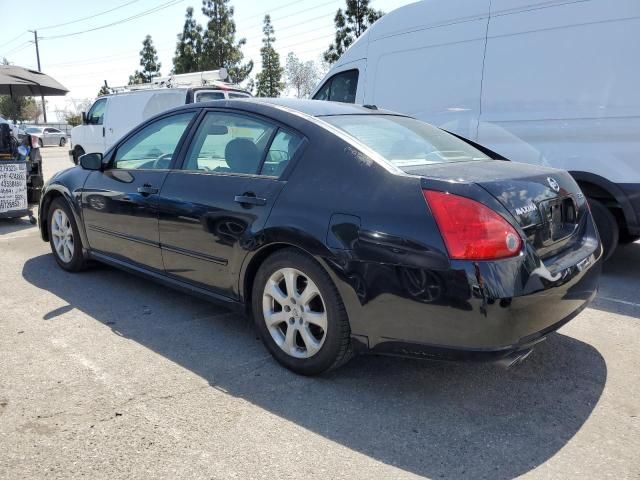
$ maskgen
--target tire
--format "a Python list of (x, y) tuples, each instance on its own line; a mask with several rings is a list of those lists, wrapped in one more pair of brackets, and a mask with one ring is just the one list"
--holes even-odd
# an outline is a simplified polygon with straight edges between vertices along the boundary
[(612, 256), (618, 246), (620, 234), (619, 226), (613, 213), (600, 202), (597, 200), (589, 199), (590, 208), (595, 223), (603, 246), (603, 260), (606, 261)]
[(79, 161), (79, 157), (85, 154), (85, 152), (82, 147), (77, 146), (77, 147), (74, 148), (73, 153), (73, 159), (75, 164), (78, 165)]
[(66, 143), (66, 140), (63, 136), (60, 140), (59, 145), (60, 147), (64, 147)]
[[(49, 208), (48, 215), (48, 229), (50, 246), (55, 259), (59, 266), (65, 270), (71, 272), (78, 272), (86, 268), (86, 262), (83, 255), (83, 246), (76, 222), (70, 208), (67, 203), (63, 198), (59, 197), (53, 200)], [(66, 243), (66, 248), (61, 246), (60, 242)]]
[(44, 144), (43, 145), (43, 141), (42, 139), (38, 139), (38, 144), (40, 148), (43, 148)]
[[(347, 362), (352, 356), (349, 321), (342, 299), (327, 272), (315, 261), (297, 250), (288, 248), (276, 252), (265, 260), (257, 272), (252, 293), (252, 307), (255, 324), (265, 345), (274, 358), (282, 365), (294, 372), (303, 375), (317, 375), (338, 368)], [(293, 296), (288, 290), (287, 284), (295, 284)], [(265, 315), (270, 320), (271, 328), (266, 324)]]

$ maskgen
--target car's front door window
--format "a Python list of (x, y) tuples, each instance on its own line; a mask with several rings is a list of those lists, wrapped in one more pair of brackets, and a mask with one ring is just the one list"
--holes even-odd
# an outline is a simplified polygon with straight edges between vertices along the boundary
[(165, 169), (169, 167), (182, 137), (196, 112), (191, 111), (162, 118), (148, 125), (118, 146), (113, 162), (113, 167), (120, 169)]
[(102, 125), (106, 106), (107, 99), (103, 98), (96, 101), (91, 108), (87, 115), (86, 114), (87, 123), (91, 125)]
[(202, 121), (187, 153), (183, 169), (227, 173), (257, 174), (261, 162), (265, 155), (271, 138), (277, 127), (264, 121), (242, 115), (216, 112), (209, 112)]

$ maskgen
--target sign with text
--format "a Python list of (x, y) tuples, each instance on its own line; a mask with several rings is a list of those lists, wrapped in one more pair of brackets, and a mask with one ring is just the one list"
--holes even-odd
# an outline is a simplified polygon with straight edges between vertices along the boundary
[(26, 163), (7, 163), (0, 161), (0, 213), (10, 212), (8, 211), (26, 210), (28, 206), (27, 202)]

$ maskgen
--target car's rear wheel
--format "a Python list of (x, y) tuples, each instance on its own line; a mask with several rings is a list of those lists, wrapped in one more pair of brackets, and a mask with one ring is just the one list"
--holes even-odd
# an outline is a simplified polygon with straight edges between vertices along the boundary
[(603, 259), (606, 261), (612, 256), (618, 246), (620, 233), (618, 224), (614, 215), (606, 206), (597, 200), (589, 199), (589, 203), (592, 215), (600, 236), (603, 247)]
[(43, 141), (42, 139), (38, 139), (38, 144), (41, 149), (44, 145), (43, 146)]
[(66, 143), (66, 139), (63, 137), (61, 138), (60, 139), (59, 146), (62, 147), (64, 147)]
[(69, 206), (63, 198), (57, 198), (52, 201), (49, 210), (48, 225), (50, 245), (55, 258), (59, 266), (68, 271), (72, 272), (76, 272), (84, 269), (86, 265), (82, 250), (82, 243), (75, 220)]
[(294, 372), (305, 375), (319, 374), (343, 365), (351, 357), (350, 332), (348, 317), (339, 293), (325, 270), (311, 258), (294, 249), (283, 249), (267, 258), (258, 271), (255, 279), (252, 297), (253, 313), (257, 328), (267, 348), (277, 361)]

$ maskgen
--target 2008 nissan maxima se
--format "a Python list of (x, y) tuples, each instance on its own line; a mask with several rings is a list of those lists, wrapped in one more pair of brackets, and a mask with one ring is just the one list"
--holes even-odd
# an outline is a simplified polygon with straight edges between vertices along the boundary
[(141, 124), (104, 154), (84, 154), (79, 165), (57, 174), (45, 186), (40, 205), (40, 229), (61, 268), (73, 272), (83, 269), (90, 258), (244, 310), (252, 316), (265, 345), (279, 363), (300, 374), (317, 374), (339, 366), (359, 351), (435, 358), (519, 361), (538, 343), (585, 308), (596, 293), (602, 248), (587, 203), (578, 186), (567, 172), (511, 162), (478, 145), (411, 118), (373, 108), (308, 100), (221, 101), (185, 106), (168, 111)]

